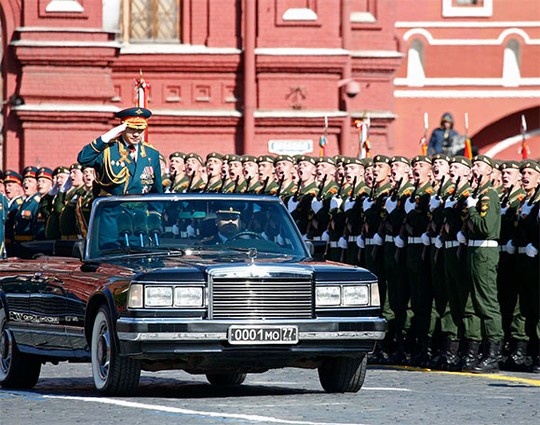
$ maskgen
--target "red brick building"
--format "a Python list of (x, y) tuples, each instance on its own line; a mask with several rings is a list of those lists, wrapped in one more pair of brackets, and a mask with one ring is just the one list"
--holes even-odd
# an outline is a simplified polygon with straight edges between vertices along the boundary
[(518, 9), (511, 0), (103, 0), (25, 0), (0, 0), (2, 51), (2, 168), (20, 168), (29, 164), (49, 166), (72, 163), (81, 147), (116, 124), (113, 112), (134, 105), (134, 82), (141, 69), (150, 85), (149, 108), (153, 110), (149, 139), (164, 155), (176, 150), (205, 154), (211, 151), (248, 153), (317, 151), (326, 116), (328, 121), (326, 154), (358, 155), (358, 132), (353, 121), (369, 116), (371, 124), (370, 137), (374, 152), (416, 155), (423, 125), (422, 112), (429, 111), (431, 129), (446, 109), (454, 113), (458, 130), (463, 131), (462, 116), (468, 111), (473, 142), (485, 152), (500, 140), (511, 146), (497, 156), (517, 157), (513, 141), (519, 133), (519, 115), (526, 113), (533, 155), (539, 156), (538, 143), (540, 35), (539, 7), (536, 0), (522, 0)]

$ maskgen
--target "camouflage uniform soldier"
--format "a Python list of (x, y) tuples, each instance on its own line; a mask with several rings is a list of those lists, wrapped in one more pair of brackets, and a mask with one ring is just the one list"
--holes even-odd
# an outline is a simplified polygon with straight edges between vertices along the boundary
[(202, 192), (206, 186), (206, 183), (203, 177), (203, 172), (204, 164), (202, 158), (198, 154), (194, 153), (188, 153), (185, 158), (186, 170), (186, 174), (188, 177), (188, 184), (185, 192)]
[(519, 209), (516, 236), (514, 241), (518, 254), (517, 263), (519, 291), (520, 310), (525, 318), (526, 333), (529, 338), (528, 351), (533, 359), (532, 372), (540, 374), (540, 305), (540, 283), (539, 242), (540, 200), (540, 165), (537, 161), (527, 160), (521, 164), (522, 182), (523, 188), (528, 195), (522, 202)]
[(505, 161), (501, 165), (503, 191), (501, 198), (501, 230), (499, 242), (500, 255), (498, 268), (497, 281), (498, 300), (500, 305), (502, 322), (508, 354), (504, 367), (511, 370), (523, 370), (525, 366), (527, 342), (528, 338), (525, 331), (525, 321), (523, 316), (520, 312), (518, 296), (519, 288), (515, 285), (514, 278), (517, 267), (517, 251), (512, 240), (515, 232), (519, 206), (527, 195), (520, 185), (520, 164), (516, 161)]
[[(78, 198), (84, 195), (85, 191), (83, 179), (82, 167), (78, 164), (73, 164), (70, 168), (70, 177), (72, 184), (71, 188), (65, 193), (64, 205), (60, 213), (59, 220), (59, 225), (61, 237), (63, 239), (76, 239), (80, 237), (79, 230), (77, 226), (76, 213)], [(80, 179), (79, 178), (79, 173), (81, 174)]]
[[(501, 358), (501, 348), (504, 335), (502, 325), (500, 310), (497, 297), (497, 267), (499, 260), (498, 240), (500, 235), (501, 219), (499, 198), (497, 192), (492, 188), (490, 178), (494, 164), (491, 159), (484, 155), (478, 155), (473, 160), (472, 170), (477, 186), (473, 195), (467, 198), (466, 203), (468, 209), (467, 232), (467, 268), (472, 280), (472, 297), (475, 310), (480, 317), (483, 323), (485, 338), (484, 354), (481, 361), (472, 368), (472, 372), (491, 372), (498, 371)], [(464, 242), (463, 233), (457, 235), (460, 242)]]

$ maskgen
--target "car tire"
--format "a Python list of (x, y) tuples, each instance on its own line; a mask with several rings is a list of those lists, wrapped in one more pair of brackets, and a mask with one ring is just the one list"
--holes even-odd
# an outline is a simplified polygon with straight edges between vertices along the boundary
[(91, 359), (93, 379), (95, 387), (100, 394), (113, 396), (130, 394), (135, 390), (139, 383), (141, 368), (140, 361), (131, 358), (119, 356), (113, 327), (108, 307), (104, 305), (99, 308), (93, 324), (91, 340)]
[(41, 369), (41, 362), (35, 357), (20, 352), (17, 347), (13, 334), (7, 327), (7, 319), (4, 307), (0, 306), (0, 385), (5, 388), (18, 389), (29, 389), (34, 387), (38, 381)]
[(222, 374), (206, 374), (207, 379), (209, 383), (215, 386), (226, 386), (239, 385), (243, 383), (247, 377), (247, 373), (226, 373)]
[(350, 358), (344, 357), (327, 359), (322, 366), (318, 367), (319, 380), (324, 390), (329, 393), (333, 393), (358, 392), (361, 388), (364, 382), (367, 368), (367, 355), (360, 358)]

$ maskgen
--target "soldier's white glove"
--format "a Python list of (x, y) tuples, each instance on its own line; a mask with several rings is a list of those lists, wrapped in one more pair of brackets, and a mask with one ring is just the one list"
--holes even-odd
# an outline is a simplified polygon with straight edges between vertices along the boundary
[(188, 225), (186, 229), (187, 235), (187, 236), (191, 238), (196, 237), (196, 231), (194, 227), (190, 224), (191, 225)]
[(397, 248), (404, 248), (405, 246), (405, 242), (399, 235), (394, 238), (394, 243)]
[(328, 232), (329, 231), (324, 231), (321, 236), (321, 240), (327, 242), (327, 243), (330, 242), (330, 236)]
[(422, 243), (426, 246), (430, 246), (431, 244), (431, 239), (425, 231), (421, 236)]
[(530, 203), (526, 202), (521, 206), (521, 209), (520, 213), (521, 217), (525, 217), (529, 215), (534, 205), (534, 203), (528, 204)]
[(294, 197), (290, 197), (287, 203), (287, 205), (288, 211), (291, 213), (296, 210), (297, 206), (299, 205), (299, 201), (294, 199)]
[(348, 247), (348, 243), (346, 239), (343, 236), (339, 238), (338, 243), (338, 247), (342, 249), (347, 249)]
[(453, 197), (449, 197), (451, 198), (446, 199), (444, 204), (444, 208), (454, 208), (455, 204), (456, 206), (457, 201), (458, 200)]
[(467, 208), (471, 208), (476, 207), (476, 206), (478, 202), (478, 198), (472, 197), (474, 196), (469, 196), (468, 198), (467, 196), (466, 202)]
[(344, 211), (347, 211), (354, 207), (356, 200), (349, 197), (345, 200), (344, 205)]
[(180, 233), (179, 226), (176, 224), (175, 223), (172, 227), (172, 231), (173, 235), (178, 236)]
[(373, 205), (374, 204), (374, 200), (370, 200), (370, 199), (366, 197), (363, 202), (362, 206), (364, 211), (365, 212), (370, 209)]
[(434, 244), (437, 249), (439, 249), (443, 248), (443, 243), (439, 235), (438, 235), (435, 240), (435, 242)]
[(359, 248), (365, 248), (365, 242), (362, 235), (359, 235), (356, 240), (356, 243)]
[(416, 202), (414, 199), (408, 198), (405, 202), (404, 209), (406, 213), (407, 214), (408, 214), (416, 208)]
[(440, 198), (438, 196), (434, 195), (435, 196), (431, 196), (429, 205), (429, 209), (431, 212), (440, 206), (442, 202)]
[(391, 197), (387, 197), (385, 203), (385, 208), (388, 214), (392, 213), (392, 211), (394, 211), (397, 206), (397, 199), (393, 201)]
[(457, 235), (457, 239), (461, 244), (465, 244), (467, 243), (467, 239), (463, 233), (461, 232), (463, 231), (458, 231)]
[(373, 238), (373, 244), (375, 245), (382, 246), (384, 243), (384, 239), (377, 233), (376, 232)]
[(307, 234), (302, 234), (302, 240), (307, 241), (308, 239)]
[(337, 196), (333, 196), (330, 201), (330, 209), (336, 209), (340, 208), (343, 203), (343, 199), (341, 197)]
[(505, 249), (508, 254), (515, 254), (516, 250), (516, 248), (513, 244), (513, 241), (509, 239), (505, 245)]
[(59, 190), (61, 192), (59, 193), (64, 193), (68, 191), (72, 186), (72, 182), (70, 178), (68, 178), (62, 185)]
[(110, 142), (113, 139), (121, 134), (127, 127), (128, 126), (124, 123), (123, 123), (116, 127), (115, 127), (107, 132), (101, 136), (102, 141), (106, 143)]
[(317, 197), (313, 198), (311, 203), (311, 207), (315, 214), (316, 214), (322, 209), (323, 205), (323, 201), (318, 199), (316, 198)]
[(278, 234), (275, 239), (276, 243), (281, 246), (285, 245), (285, 242), (283, 238), (280, 234)]
[(527, 256), (531, 257), (535, 257), (538, 253), (538, 249), (533, 246), (532, 243), (529, 243), (525, 248), (525, 252)]
[(53, 196), (57, 194), (59, 190), (58, 186), (54, 185), (55, 186), (52, 186), (50, 190), (48, 192), (49, 195)]
[(508, 207), (501, 207), (501, 216), (505, 215), (508, 209)]

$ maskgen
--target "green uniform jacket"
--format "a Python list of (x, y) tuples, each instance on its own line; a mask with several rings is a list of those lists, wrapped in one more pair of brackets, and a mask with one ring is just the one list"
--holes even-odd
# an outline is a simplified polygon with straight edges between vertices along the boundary
[(473, 240), (498, 240), (500, 235), (501, 223), (501, 219), (499, 197), (497, 191), (493, 189), (490, 181), (479, 190), (479, 200), (476, 207), (468, 208), (468, 239)]

